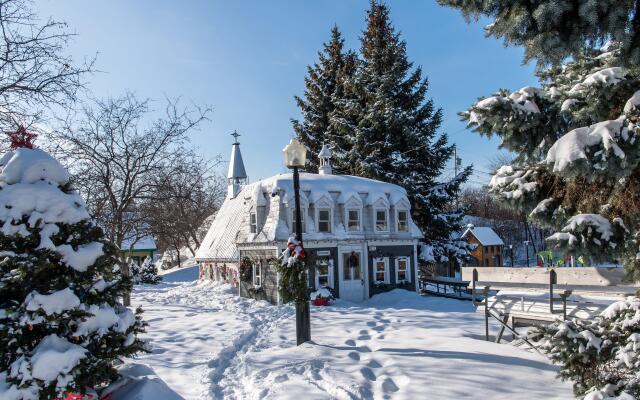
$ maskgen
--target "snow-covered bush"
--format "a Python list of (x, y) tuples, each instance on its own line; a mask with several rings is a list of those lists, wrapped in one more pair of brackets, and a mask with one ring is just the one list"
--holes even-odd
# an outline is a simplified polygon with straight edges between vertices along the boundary
[(121, 357), (133, 355), (143, 350), (145, 344), (136, 337), (145, 327), (139, 312), (134, 313), (117, 301), (131, 286), (130, 281), (122, 277), (116, 266), (118, 248), (104, 238), (103, 231), (92, 222), (83, 200), (71, 186), (67, 171), (50, 155), (39, 149), (19, 148), (4, 155), (0, 161), (0, 396), (3, 400), (64, 398), (67, 392), (81, 393), (108, 383), (118, 376), (113, 363)]
[(162, 279), (162, 277), (158, 275), (156, 267), (151, 257), (146, 257), (143, 263), (140, 267), (139, 275), (139, 279), (140, 283), (149, 284), (155, 284), (159, 283)]
[(280, 295), (283, 303), (293, 302), (298, 303), (304, 302), (309, 300), (309, 291), (305, 261), (306, 256), (302, 244), (293, 238), (289, 238), (287, 248), (282, 252), (281, 256), (277, 261), (276, 267), (280, 274), (279, 289)]
[(559, 321), (548, 326), (535, 328), (529, 334), (531, 338), (539, 342), (552, 361), (561, 366), (559, 376), (564, 380), (573, 380), (575, 394), (592, 400), (610, 398), (640, 398), (640, 298), (630, 297), (624, 301), (620, 301), (611, 305), (592, 321), (577, 320), (569, 321)]

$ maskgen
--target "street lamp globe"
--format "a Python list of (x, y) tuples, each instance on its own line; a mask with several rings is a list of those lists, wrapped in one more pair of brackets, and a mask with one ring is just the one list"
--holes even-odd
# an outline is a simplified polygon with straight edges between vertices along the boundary
[(287, 145), (283, 150), (285, 164), (288, 168), (303, 167), (305, 166), (307, 149), (297, 139), (293, 138)]

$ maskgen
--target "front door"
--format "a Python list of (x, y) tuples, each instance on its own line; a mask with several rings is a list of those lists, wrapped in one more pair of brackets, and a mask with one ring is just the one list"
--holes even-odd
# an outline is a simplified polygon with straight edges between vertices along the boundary
[(363, 301), (364, 297), (364, 280), (365, 278), (363, 268), (362, 252), (359, 250), (348, 250), (341, 252), (340, 266), (341, 268), (340, 275), (341, 279), (340, 298), (350, 301), (357, 302)]

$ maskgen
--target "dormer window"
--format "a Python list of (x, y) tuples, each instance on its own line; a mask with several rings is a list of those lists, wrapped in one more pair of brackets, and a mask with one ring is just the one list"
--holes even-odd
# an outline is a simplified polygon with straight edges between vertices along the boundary
[(257, 233), (257, 216), (255, 212), (251, 212), (250, 215), (250, 233)]
[[(301, 227), (302, 233), (306, 233), (305, 217), (306, 211), (303, 207), (300, 211), (301, 215)], [(291, 229), (293, 233), (296, 233), (296, 214), (295, 207), (294, 207), (291, 212), (292, 216), (291, 218), (292, 224), (292, 229)]]
[(409, 216), (407, 210), (398, 210), (397, 213), (397, 231), (400, 232), (408, 232), (409, 228), (408, 221)]
[(331, 209), (326, 208), (318, 209), (318, 232), (327, 233), (331, 233)]
[(347, 225), (348, 231), (352, 232), (356, 231), (356, 232), (361, 230), (360, 219), (360, 210), (358, 209), (350, 209), (348, 210), (347, 211)]
[(386, 209), (376, 209), (375, 212), (375, 230), (379, 232), (385, 232), (389, 230), (388, 227), (388, 210)]

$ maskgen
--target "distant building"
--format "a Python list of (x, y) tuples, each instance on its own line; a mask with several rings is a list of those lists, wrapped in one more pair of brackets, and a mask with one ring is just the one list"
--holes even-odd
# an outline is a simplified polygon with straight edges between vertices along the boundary
[[(417, 290), (417, 246), (422, 234), (411, 218), (411, 207), (405, 190), (400, 186), (360, 177), (332, 174), (329, 149), (324, 147), (319, 155), (322, 159), (319, 174), (300, 173), (300, 193), (303, 238), (310, 268), (309, 287), (316, 289), (327, 286), (338, 297), (352, 301), (362, 301), (378, 293), (396, 288)], [(228, 196), (216, 216), (196, 255), (200, 268), (201, 278), (229, 281), (238, 285), (240, 295), (279, 303), (278, 288), (278, 274), (273, 264), (286, 246), (288, 238), (294, 236), (294, 198), (292, 174), (281, 174), (248, 184), (237, 141), (233, 145), (228, 177)]]
[(122, 248), (122, 252), (134, 262), (140, 266), (146, 257), (151, 257), (152, 260), (157, 250), (155, 240), (150, 236), (146, 236), (136, 241), (132, 246), (130, 241), (123, 242)]
[(471, 259), (467, 266), (486, 267), (503, 267), (503, 255), (504, 242), (492, 228), (488, 227), (476, 227), (470, 224), (460, 237), (472, 244), (476, 245), (475, 249), (470, 251)]

